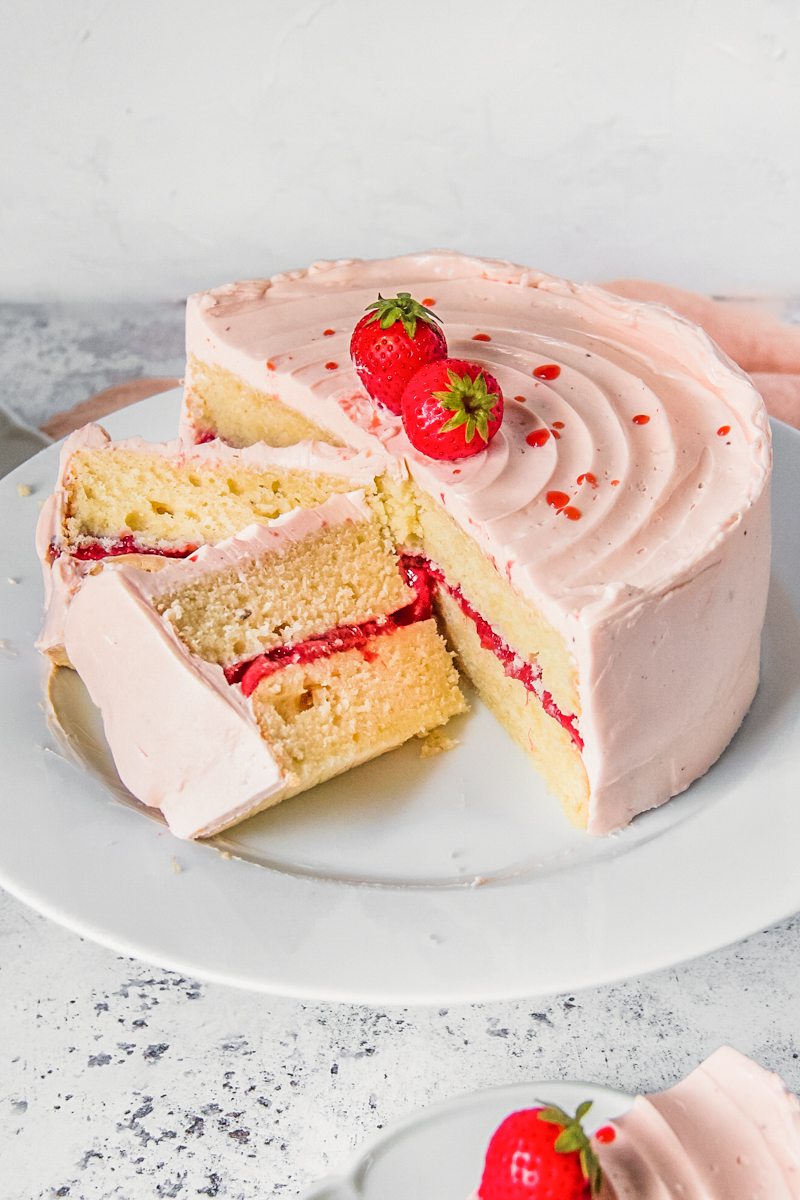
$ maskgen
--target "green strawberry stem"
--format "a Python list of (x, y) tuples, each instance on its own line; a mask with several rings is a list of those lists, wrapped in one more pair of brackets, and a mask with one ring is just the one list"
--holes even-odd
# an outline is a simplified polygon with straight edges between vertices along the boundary
[(367, 306), (366, 311), (375, 310), (367, 323), (378, 321), (382, 329), (387, 329), (400, 320), (408, 337), (413, 340), (416, 333), (417, 322), (422, 321), (435, 327), (434, 322), (441, 324), (440, 318), (428, 308), (417, 301), (407, 292), (400, 292), (396, 297), (384, 298), (379, 293), (378, 300)]
[(498, 401), (498, 396), (488, 390), (483, 371), (473, 379), (469, 374), (458, 376), (453, 370), (448, 370), (448, 389), (431, 393), (442, 407), (453, 414), (440, 428), (440, 433), (445, 433), (463, 426), (465, 441), (471, 444), (476, 432), (486, 444), (489, 440), (489, 419)]
[(593, 1105), (593, 1101), (586, 1101), (579, 1105), (573, 1117), (559, 1107), (536, 1101), (544, 1106), (538, 1114), (538, 1119), (561, 1127), (561, 1132), (556, 1139), (554, 1145), (555, 1150), (560, 1153), (578, 1153), (584, 1177), (588, 1181), (592, 1198), (598, 1196), (602, 1180), (600, 1164), (591, 1142), (582, 1125), (582, 1121)]

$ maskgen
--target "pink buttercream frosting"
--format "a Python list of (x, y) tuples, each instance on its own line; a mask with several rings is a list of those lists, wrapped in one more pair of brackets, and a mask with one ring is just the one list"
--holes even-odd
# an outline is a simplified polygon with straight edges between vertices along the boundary
[[(737, 729), (756, 691), (770, 552), (769, 488), (771, 449), (765, 406), (749, 380), (697, 329), (663, 307), (628, 302), (594, 287), (576, 285), (512, 264), (437, 252), (387, 260), (323, 263), (265, 280), (234, 284), (191, 297), (187, 309), (188, 357), (221, 366), (353, 445), (400, 462), (477, 542), (515, 589), (539, 608), (564, 637), (578, 667), (581, 732), (591, 792), (589, 830), (605, 834), (685, 788), (715, 761)], [(403, 290), (435, 303), (453, 355), (483, 362), (500, 383), (507, 400), (504, 425), (486, 452), (456, 464), (434, 462), (412, 449), (397, 418), (371, 405), (350, 363), (348, 347), (352, 327), (375, 296)], [(572, 521), (546, 501), (549, 491), (565, 492), (580, 517)], [(192, 377), (188, 378), (182, 422), (184, 437), (193, 436)], [(541, 366), (559, 367), (555, 379), (533, 374)]]
[(617, 1135), (611, 1143), (595, 1144), (604, 1175), (603, 1200), (796, 1200), (800, 1195), (800, 1105), (778, 1078), (731, 1048), (722, 1048), (678, 1085), (662, 1093), (637, 1098), (629, 1112), (611, 1124)]
[(295, 510), (266, 525), (255, 525), (216, 546), (200, 549), (191, 561), (175, 561), (154, 575), (112, 563), (100, 573), (86, 578), (70, 604), (65, 621), (65, 649), (102, 715), (106, 737), (122, 782), (139, 800), (162, 811), (172, 832), (184, 838), (206, 837), (277, 801), (292, 781), (281, 769), (259, 731), (250, 700), (226, 680), (223, 669), (192, 654), (152, 604), (153, 593), (196, 580), (199, 576), (262, 557), (265, 553), (280, 554), (292, 544), (325, 526), (373, 518), (361, 492), (335, 495), (314, 510)]

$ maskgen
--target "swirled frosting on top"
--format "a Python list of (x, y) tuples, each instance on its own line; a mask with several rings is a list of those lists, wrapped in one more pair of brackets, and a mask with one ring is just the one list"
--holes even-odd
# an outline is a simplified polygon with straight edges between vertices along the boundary
[[(228, 368), (352, 444), (374, 447), (377, 440), (394, 456), (406, 458), (416, 479), (475, 537), (520, 590), (545, 607), (555, 622), (562, 607), (607, 609), (646, 590), (663, 588), (694, 566), (761, 493), (770, 470), (770, 440), (763, 403), (749, 380), (698, 330), (664, 308), (628, 302), (593, 287), (579, 286), (512, 265), (441, 252), (379, 261), (318, 263), (304, 271), (228, 286), (190, 298), (188, 320), (188, 353)], [(349, 361), (349, 339), (354, 324), (379, 290), (385, 295), (404, 289), (429, 302), (443, 321), (451, 355), (481, 361), (499, 381), (507, 401), (504, 425), (487, 452), (455, 464), (434, 463), (410, 447), (398, 418), (370, 404)], [(546, 499), (551, 491), (570, 498), (560, 510)]]
[(615, 1139), (596, 1144), (604, 1176), (603, 1200), (745, 1200), (796, 1200), (800, 1193), (800, 1105), (778, 1078), (731, 1048), (721, 1048), (677, 1086), (658, 1094), (637, 1098), (629, 1112), (613, 1123)]
[[(579, 725), (590, 792), (589, 831), (601, 834), (624, 826), (632, 816), (683, 790), (715, 761), (737, 729), (755, 693), (769, 568), (771, 447), (766, 411), (750, 380), (699, 330), (665, 308), (630, 301), (507, 263), (436, 252), (384, 260), (327, 262), (265, 280), (236, 283), (191, 297), (187, 309), (187, 402), (184, 407), (184, 434), (192, 435), (193, 360), (223, 368), (356, 448), (373, 450), (405, 463), (413, 478), (477, 543), (518, 593), (534, 604), (560, 633), (575, 662), (580, 702)], [(503, 427), (485, 452), (454, 464), (435, 462), (412, 449), (398, 418), (370, 403), (349, 360), (349, 340), (354, 325), (379, 292), (389, 295), (406, 289), (441, 316), (451, 355), (484, 363), (501, 385), (507, 402)]]

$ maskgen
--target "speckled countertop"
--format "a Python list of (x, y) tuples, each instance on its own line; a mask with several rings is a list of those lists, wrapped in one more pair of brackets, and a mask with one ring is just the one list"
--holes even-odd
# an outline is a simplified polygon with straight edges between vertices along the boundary
[[(343, 1161), (363, 1138), (419, 1106), (474, 1088), (535, 1078), (580, 1078), (604, 1081), (628, 1091), (650, 1090), (674, 1082), (717, 1046), (727, 1041), (781, 1073), (800, 1092), (800, 918), (787, 921), (734, 947), (692, 964), (621, 985), (527, 1002), (434, 1010), (374, 1010), (266, 999), (168, 973), (80, 940), (0, 893), (0, 1194), (4, 1200), (206, 1197), (254, 1200), (270, 1196), (294, 1197), (304, 1185)], [(182, 306), (0, 306), (0, 401), (34, 424), (106, 387), (138, 375), (179, 375), (182, 365)]]

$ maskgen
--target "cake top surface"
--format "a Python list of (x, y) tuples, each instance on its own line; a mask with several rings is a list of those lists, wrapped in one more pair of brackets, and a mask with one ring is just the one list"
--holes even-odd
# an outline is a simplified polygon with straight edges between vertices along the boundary
[[(556, 618), (578, 613), (600, 620), (646, 594), (669, 589), (698, 569), (764, 490), (771, 467), (769, 428), (763, 402), (747, 377), (696, 328), (663, 307), (626, 301), (595, 287), (576, 285), (523, 267), (446, 252), (434, 252), (385, 260), (327, 262), (264, 280), (236, 283), (190, 297), (187, 315), (188, 356), (225, 368), (330, 430), (348, 444), (407, 462), (415, 479), (473, 535), (512, 583)], [(499, 381), (507, 401), (503, 427), (485, 452), (455, 463), (434, 462), (412, 449), (398, 417), (372, 406), (349, 360), (349, 340), (353, 327), (379, 291), (388, 296), (403, 289), (431, 306), (442, 320), (451, 356), (482, 362)]]

